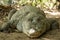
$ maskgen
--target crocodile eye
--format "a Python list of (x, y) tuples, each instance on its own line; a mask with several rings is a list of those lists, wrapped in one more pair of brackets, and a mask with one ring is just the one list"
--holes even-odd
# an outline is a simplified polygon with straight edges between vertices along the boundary
[(28, 21), (33, 21), (33, 19), (28, 19)]
[(38, 18), (37, 21), (40, 21), (42, 19)]

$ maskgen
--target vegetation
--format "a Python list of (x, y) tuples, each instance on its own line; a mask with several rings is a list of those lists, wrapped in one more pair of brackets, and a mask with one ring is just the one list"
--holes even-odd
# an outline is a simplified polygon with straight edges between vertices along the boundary
[(17, 4), (22, 5), (30, 5), (35, 6), (40, 8), (44, 8), (49, 9), (47, 8), (52, 9), (55, 5), (56, 7), (57, 1), (58, 0), (21, 0), (17, 2)]
[[(56, 9), (57, 7), (58, 9), (60, 8), (59, 4), (60, 5), (60, 3), (59, 3), (60, 1), (59, 0), (0, 0), (0, 5), (4, 5), (4, 6), (8, 5), (8, 6), (11, 5), (11, 6), (18, 6), (18, 5), (21, 6), (21, 5), (32, 5), (32, 6), (35, 6), (39, 8), (42, 8), (42, 9)], [(58, 7), (59, 7), (59, 8)]]

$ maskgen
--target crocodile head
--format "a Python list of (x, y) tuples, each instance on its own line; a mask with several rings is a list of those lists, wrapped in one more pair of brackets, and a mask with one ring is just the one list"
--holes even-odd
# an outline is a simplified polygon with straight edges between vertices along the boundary
[(46, 18), (44, 16), (36, 14), (37, 13), (30, 13), (26, 16), (25, 16), (22, 23), (23, 31), (26, 35), (32, 38), (38, 37), (43, 33), (46, 31), (46, 19), (45, 21)]

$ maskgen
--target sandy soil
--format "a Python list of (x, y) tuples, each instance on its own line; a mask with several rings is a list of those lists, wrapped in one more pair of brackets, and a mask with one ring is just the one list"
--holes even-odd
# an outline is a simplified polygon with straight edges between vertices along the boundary
[(57, 29), (49, 31), (42, 35), (38, 38), (32, 39), (26, 36), (25, 34), (21, 33), (14, 32), (12, 33), (6, 33), (0, 32), (0, 40), (60, 40), (60, 29)]

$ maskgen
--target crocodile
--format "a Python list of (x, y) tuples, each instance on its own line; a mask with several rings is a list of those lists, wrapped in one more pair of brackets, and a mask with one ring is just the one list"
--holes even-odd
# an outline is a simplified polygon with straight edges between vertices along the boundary
[[(55, 20), (51, 21), (53, 20), (47, 19), (45, 14), (42, 10), (35, 7), (33, 6), (27, 5), (22, 7), (21, 6), (20, 10), (16, 10), (16, 9), (11, 10), (8, 16), (8, 20), (9, 19), (6, 23), (4, 23), (0, 29), (1, 31), (5, 31), (9, 30), (9, 28), (15, 28), (16, 26), (16, 29), (20, 32), (21, 32), (25, 33), (28, 37), (33, 38), (39, 37), (41, 35), (45, 32), (54, 27), (53, 26), (55, 27), (53, 28), (59, 28), (55, 26), (58, 26), (58, 22)], [(11, 27), (11, 25), (15, 25), (13, 26)], [(50, 21), (49, 22), (49, 20), (50, 20)]]

